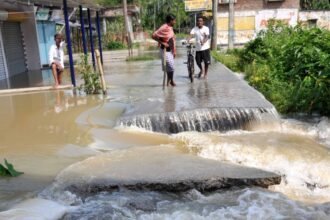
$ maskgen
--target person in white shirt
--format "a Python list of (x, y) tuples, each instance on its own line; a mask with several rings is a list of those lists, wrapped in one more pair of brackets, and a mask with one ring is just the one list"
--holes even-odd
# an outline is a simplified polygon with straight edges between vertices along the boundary
[[(198, 76), (200, 78), (203, 74), (204, 72), (204, 78), (208, 77), (207, 76), (208, 70), (208, 66), (209, 66), (211, 62), (210, 53), (210, 37), (209, 28), (206, 26), (204, 26), (204, 18), (202, 17), (198, 17), (197, 20), (197, 26), (192, 29), (190, 33), (191, 37), (187, 40), (189, 41), (193, 36), (195, 39), (196, 43), (195, 48), (196, 46), (196, 53), (195, 57), (196, 61), (197, 64), (200, 69), (200, 72)], [(204, 68), (203, 70), (202, 62), (204, 62)]]
[(62, 75), (64, 68), (64, 52), (62, 46), (61, 48), (61, 43), (63, 38), (61, 34), (58, 33), (54, 35), (55, 44), (50, 47), (49, 54), (49, 64), (52, 70), (52, 72), (55, 82), (55, 86), (57, 86), (61, 84), (62, 80)]

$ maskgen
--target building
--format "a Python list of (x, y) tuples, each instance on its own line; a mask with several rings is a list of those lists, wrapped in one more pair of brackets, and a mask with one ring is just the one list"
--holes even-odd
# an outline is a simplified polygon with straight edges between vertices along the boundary
[(300, 22), (305, 23), (310, 26), (316, 26), (330, 30), (330, 11), (320, 10), (316, 11), (312, 10), (314, 11), (300, 11), (299, 14), (299, 18), (298, 18)]
[[(140, 40), (139, 35), (140, 29), (139, 31), (140, 25), (140, 8), (136, 5), (128, 5), (127, 8), (128, 22), (128, 26), (130, 37), (134, 42)], [(110, 24), (117, 18), (125, 16), (124, 15), (122, 6), (118, 6), (116, 7), (112, 7), (106, 8), (102, 10), (103, 12), (101, 17), (103, 18), (103, 28), (104, 28), (103, 32), (107, 34), (107, 23)], [(120, 36), (116, 38), (123, 38), (121, 39), (124, 43), (125, 39), (123, 39), (124, 34), (122, 33), (115, 33)]]
[[(256, 36), (259, 31), (266, 29), (269, 20), (272, 19), (280, 20), (288, 24), (293, 26), (300, 22), (305, 23), (310, 26), (318, 26), (324, 28), (330, 29), (330, 11), (303, 11), (300, 7), (300, 0), (234, 0), (234, 6), (235, 16), (234, 21), (234, 44), (245, 44)], [(219, 3), (218, 8), (217, 31), (218, 29), (217, 42), (221, 45), (228, 45), (228, 34), (229, 0), (218, 0)], [(206, 16), (211, 17), (212, 0), (185, 0), (185, 5), (186, 11), (197, 13), (203, 12)]]
[[(0, 88), (24, 87), (34, 85), (42, 85), (46, 75), (48, 80), (52, 83), (52, 77), (49, 72), (45, 75), (41, 70), (43, 67), (48, 66), (48, 51), (50, 47), (54, 42), (54, 34), (59, 31), (56, 28), (56, 24), (64, 24), (63, 5), (63, 0), (2, 0), (0, 3)], [(97, 10), (100, 8), (91, 0), (67, 0), (69, 17), (75, 13), (80, 5)], [(70, 22), (70, 27), (76, 26), (80, 26), (79, 21), (75, 21), (75, 23)]]
[[(330, 30), (330, 11), (324, 11), (320, 10), (316, 11), (305, 11), (300, 9), (300, 0), (235, 0), (234, 8), (235, 10), (234, 29), (235, 29), (234, 33), (235, 37), (234, 40), (235, 44), (243, 44), (254, 38), (259, 31), (266, 29), (269, 20), (271, 19), (280, 20), (292, 26), (293, 26), (300, 22), (310, 26), (316, 26), (328, 29)], [(219, 0), (218, 15), (218, 43), (224, 45), (228, 43), (228, 4), (229, 0)]]
[(20, 4), (15, 1), (9, 1), (5, 0), (0, 2), (0, 80), (4, 80), (29, 70), (33, 70), (40, 69), (40, 57), (38, 52), (39, 48), (38, 44), (35, 17), (35, 10), (33, 5)]
[[(281, 20), (288, 24), (293, 26), (297, 24), (300, 5), (300, 0), (235, 0), (234, 7), (235, 12), (234, 27), (234, 40), (235, 44), (243, 44), (253, 39), (260, 30), (266, 29), (268, 22), (268, 20), (272, 19)], [(228, 44), (228, 22), (229, 0), (219, 0), (218, 15), (218, 44)]]

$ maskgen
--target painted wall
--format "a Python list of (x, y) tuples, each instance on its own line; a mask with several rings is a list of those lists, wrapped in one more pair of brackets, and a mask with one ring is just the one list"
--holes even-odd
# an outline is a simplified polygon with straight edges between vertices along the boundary
[[(302, 22), (308, 25), (312, 19), (313, 20), (316, 21), (316, 25), (319, 27), (325, 28), (330, 30), (330, 11), (300, 11), (300, 13), (298, 9), (269, 9), (265, 10), (235, 11), (235, 38), (234, 40), (235, 44), (244, 44), (253, 39), (259, 31), (267, 29), (266, 28), (269, 20), (272, 19), (280, 20), (292, 26), (296, 26), (298, 22)], [(218, 44), (224, 45), (228, 44), (228, 12), (223, 13), (218, 13)]]
[[(253, 38), (255, 34), (256, 24), (256, 12), (254, 11), (247, 11), (243, 12), (239, 12), (235, 13), (235, 20), (234, 24), (235, 36), (235, 43), (238, 44), (236, 43), (242, 44), (247, 42)], [(218, 30), (218, 44), (227, 44), (228, 42), (228, 13), (219, 13), (218, 16), (217, 26)]]
[(330, 11), (303, 11), (299, 12), (299, 21), (300, 21), (307, 24), (310, 23), (307, 21), (315, 20), (318, 27), (324, 28), (330, 30)]
[(186, 0), (184, 1), (185, 5), (185, 10), (188, 11), (196, 11), (207, 10), (211, 10), (212, 8), (212, 0)]
[[(236, 11), (242, 11), (257, 10), (255, 11), (270, 9), (296, 9), (300, 8), (299, 0), (286, 0), (274, 2), (268, 2), (265, 0), (237, 0), (237, 2), (234, 6)], [(219, 11), (228, 11), (228, 4), (219, 4)]]

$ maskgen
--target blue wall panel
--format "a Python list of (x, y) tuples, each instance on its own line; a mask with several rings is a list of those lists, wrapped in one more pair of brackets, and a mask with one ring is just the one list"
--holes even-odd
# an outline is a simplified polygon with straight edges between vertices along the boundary
[(38, 35), (39, 43), (40, 59), (42, 67), (43, 66), (48, 65), (48, 53), (51, 46), (52, 45), (54, 44), (54, 36), (56, 32), (56, 26), (55, 22), (43, 21), (38, 21), (37, 24)]

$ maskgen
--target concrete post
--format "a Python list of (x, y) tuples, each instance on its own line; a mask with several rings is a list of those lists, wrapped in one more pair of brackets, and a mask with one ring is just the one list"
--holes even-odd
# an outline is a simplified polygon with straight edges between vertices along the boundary
[(123, 0), (123, 12), (124, 16), (125, 30), (128, 46), (128, 54), (130, 58), (133, 54), (132, 53), (132, 41), (130, 33), (129, 23), (128, 19), (127, 4), (127, 0)]
[(106, 18), (103, 18), (103, 26), (102, 24), (103, 28), (103, 34), (105, 35), (107, 32), (107, 25)]
[(228, 35), (228, 49), (233, 49), (234, 47), (234, 0), (229, 0), (229, 18)]
[(217, 21), (218, 5), (218, 0), (213, 0), (212, 5), (213, 22), (213, 27), (212, 38), (212, 42), (211, 49), (213, 50), (217, 50)]

